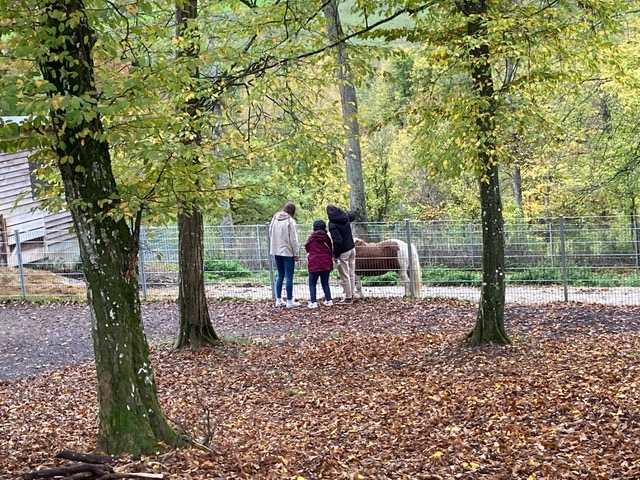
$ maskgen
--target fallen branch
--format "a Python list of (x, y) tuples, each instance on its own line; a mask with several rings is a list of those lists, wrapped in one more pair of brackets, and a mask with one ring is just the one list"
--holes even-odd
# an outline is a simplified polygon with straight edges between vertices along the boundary
[(113, 468), (109, 465), (103, 464), (99, 466), (97, 465), (84, 463), (82, 464), (74, 465), (67, 467), (63, 467), (38, 470), (26, 473), (22, 476), (26, 480), (32, 480), (40, 478), (52, 478), (58, 476), (67, 477), (79, 473), (88, 472), (94, 474), (97, 478), (101, 478), (113, 472)]
[(99, 480), (104, 480), (127, 479), (158, 479), (160, 480), (164, 478), (164, 474), (146, 473), (142, 472), (136, 473), (130, 472), (128, 473), (112, 473), (99, 478)]
[(71, 451), (67, 450), (62, 450), (55, 455), (56, 458), (64, 459), (74, 461), (93, 464), (112, 464), (121, 459), (116, 456), (100, 455)]
[[(122, 457), (101, 455), (77, 452), (66, 450), (58, 452), (55, 456), (57, 458), (80, 462), (84, 462), (72, 466), (38, 470), (26, 473), (23, 476), (24, 480), (30, 480), (60, 477), (69, 478), (80, 475), (84, 478), (99, 480), (136, 479), (164, 479), (164, 474), (138, 472), (131, 472), (117, 471), (128, 466), (114, 468), (114, 464), (124, 459)], [(139, 461), (138, 456), (131, 458)], [(84, 476), (85, 473), (90, 476)]]

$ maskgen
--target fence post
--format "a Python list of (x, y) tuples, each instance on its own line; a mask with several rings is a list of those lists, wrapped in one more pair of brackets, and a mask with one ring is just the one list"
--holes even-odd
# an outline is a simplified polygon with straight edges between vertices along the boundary
[(412, 241), (411, 233), (410, 220), (405, 218), (406, 235), (407, 240), (408, 260), (408, 267), (410, 290), (409, 290), (412, 297), (415, 297), (414, 278), (416, 273), (413, 268)]
[(260, 235), (260, 230), (259, 225), (256, 225), (256, 236), (258, 252), (258, 264), (260, 267), (261, 270), (262, 268), (263, 263), (262, 256), (262, 245)]
[(568, 288), (567, 271), (566, 250), (565, 237), (564, 220), (564, 216), (561, 215), (559, 218), (559, 225), (560, 247), (561, 263), (562, 277), (562, 281), (564, 296), (564, 301), (568, 303)]
[(269, 227), (269, 223), (265, 224), (265, 229), (267, 241), (267, 249), (269, 253), (269, 259), (268, 263), (269, 267), (269, 275), (272, 294), (272, 299), (276, 299), (275, 285), (274, 276), (273, 263), (270, 252), (270, 244)]
[(551, 267), (553, 268), (555, 264), (554, 259), (554, 250), (553, 233), (552, 220), (548, 218), (547, 222), (547, 226), (549, 242), (549, 254), (551, 261)]
[(21, 292), (22, 299), (25, 300), (26, 298), (26, 286), (21, 248), (21, 242), (20, 237), (19, 230), (15, 230), (16, 248), (16, 253), (20, 280)]
[(468, 232), (469, 250), (469, 255), (471, 262), (471, 267), (475, 269), (475, 255), (473, 239), (473, 232), (474, 228), (472, 223), (469, 223), (467, 228)]
[(173, 259), (169, 257), (168, 234), (168, 226), (165, 225), (163, 231), (163, 239), (164, 249), (163, 260), (166, 262), (171, 262), (172, 260)]
[(147, 301), (147, 290), (145, 268), (145, 250), (144, 246), (146, 243), (146, 230), (144, 226), (141, 226), (140, 229), (141, 229), (138, 247), (139, 259), (139, 279), (140, 285), (142, 290), (143, 300)]
[(638, 228), (637, 214), (634, 212), (632, 215), (632, 237), (634, 245), (635, 257), (635, 264), (636, 268), (640, 267), (640, 240)]

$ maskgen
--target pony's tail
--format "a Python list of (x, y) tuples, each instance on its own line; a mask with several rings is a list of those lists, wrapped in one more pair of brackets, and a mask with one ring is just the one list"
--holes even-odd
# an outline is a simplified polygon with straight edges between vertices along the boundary
[(420, 262), (417, 249), (415, 245), (411, 244), (412, 269), (412, 283), (414, 295), (417, 298), (421, 298), (422, 278)]

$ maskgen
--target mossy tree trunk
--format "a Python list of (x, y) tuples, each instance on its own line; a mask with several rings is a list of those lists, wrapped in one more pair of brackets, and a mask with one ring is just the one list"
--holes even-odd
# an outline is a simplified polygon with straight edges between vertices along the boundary
[[(216, 343), (218, 338), (212, 325), (206, 299), (204, 280), (204, 229), (202, 213), (191, 200), (180, 200), (181, 210), (178, 215), (179, 255), (179, 294), (178, 298), (180, 321), (179, 335), (176, 344), (176, 348), (199, 348), (206, 344)], [(197, 60), (199, 53), (199, 35), (192, 22), (198, 18), (198, 0), (188, 0), (176, 4), (177, 36), (184, 38), (184, 49), (180, 52), (180, 56)], [(190, 119), (197, 119), (200, 106), (197, 91), (184, 106), (184, 111)], [(189, 128), (189, 134), (183, 140), (185, 144), (200, 145), (201, 132), (194, 128)], [(194, 80), (188, 85), (194, 90), (198, 84), (199, 70), (196, 63), (191, 65), (190, 78)], [(184, 160), (192, 166), (200, 165), (199, 157)], [(200, 187), (197, 181), (194, 186), (196, 195)]]
[(109, 147), (104, 138), (101, 120), (95, 109), (97, 104), (92, 56), (93, 32), (88, 24), (83, 0), (50, 0), (42, 4), (48, 19), (42, 26), (41, 38), (48, 43), (47, 55), (38, 60), (44, 79), (53, 84), (51, 119), (52, 141), (64, 185), (65, 196), (72, 215), (78, 239), (88, 291), (97, 379), (97, 394), (99, 407), (98, 450), (111, 454), (153, 452), (160, 442), (172, 444), (177, 436), (167, 423), (159, 404), (154, 376), (149, 357), (149, 348), (143, 331), (137, 279), (137, 243), (125, 222), (109, 215), (111, 209), (118, 204), (118, 193), (111, 166)]
[(482, 282), (480, 302), (475, 327), (469, 335), (469, 340), (472, 345), (477, 345), (490, 342), (510, 343), (504, 324), (505, 287), (504, 244), (504, 231), (498, 173), (498, 165), (494, 164), (487, 169), (488, 180), (479, 181), (482, 210), (482, 228), (483, 250)]
[(479, 309), (474, 329), (467, 336), (472, 346), (490, 342), (511, 343), (504, 327), (505, 283), (504, 226), (498, 169), (498, 161), (496, 157), (495, 126), (496, 104), (485, 19), (488, 9), (487, 0), (466, 0), (459, 4), (464, 14), (468, 17), (467, 32), (474, 40), (472, 49), (470, 53), (472, 85), (477, 95), (476, 123), (478, 139), (478, 157), (481, 165), (479, 179), (482, 216), (483, 258), (483, 279)]

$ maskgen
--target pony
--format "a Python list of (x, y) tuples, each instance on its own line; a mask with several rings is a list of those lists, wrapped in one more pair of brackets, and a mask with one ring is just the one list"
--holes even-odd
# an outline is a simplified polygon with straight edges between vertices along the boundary
[(411, 254), (410, 258), (408, 244), (402, 240), (394, 239), (385, 240), (378, 243), (368, 243), (358, 237), (354, 239), (356, 251), (356, 265), (355, 269), (356, 279), (356, 291), (359, 297), (363, 297), (361, 276), (378, 276), (390, 271), (397, 271), (405, 289), (405, 296), (411, 296), (420, 297), (422, 284), (420, 263), (418, 253), (415, 245), (411, 244)]

